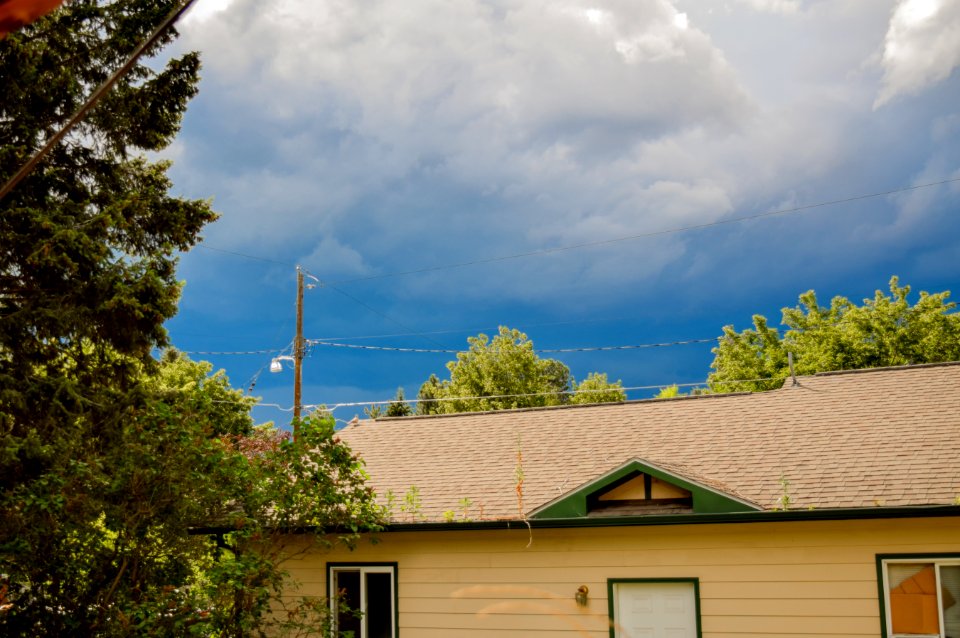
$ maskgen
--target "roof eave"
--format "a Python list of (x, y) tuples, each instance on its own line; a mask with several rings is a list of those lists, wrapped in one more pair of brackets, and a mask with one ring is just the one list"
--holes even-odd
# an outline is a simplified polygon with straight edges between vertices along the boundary
[(922, 506), (842, 508), (714, 513), (633, 516), (538, 519), (519, 519), (484, 521), (397, 523), (386, 524), (384, 532), (480, 530), (493, 529), (554, 529), (583, 527), (588, 528), (631, 526), (652, 526), (807, 521), (852, 520), (953, 517), (960, 516), (960, 505), (920, 505)]

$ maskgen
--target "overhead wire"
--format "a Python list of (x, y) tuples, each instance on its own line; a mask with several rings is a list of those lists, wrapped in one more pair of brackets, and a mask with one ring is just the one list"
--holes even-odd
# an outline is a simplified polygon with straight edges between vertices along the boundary
[[(441, 397), (426, 399), (403, 399), (403, 403), (411, 404), (489, 399), (518, 398), (526, 398), (544, 396), (587, 394), (603, 393), (612, 391), (623, 391), (660, 390), (671, 387), (684, 388), (709, 387), (709, 380), (696, 382), (689, 382), (613, 387), (600, 389), (568, 390), (562, 390), (531, 393), (519, 393), (492, 395), (448, 397)], [(322, 409), (331, 413), (338, 408), (384, 405), (397, 402), (396, 398), (383, 400), (308, 404), (300, 406), (306, 410), (315, 410)], [(721, 380), (716, 383), (727, 385), (736, 384), (785, 381), (788, 377), (769, 377), (746, 379)], [(286, 412), (293, 412), (293, 406), (287, 407), (274, 403), (258, 403), (252, 407), (270, 407)], [(233, 403), (227, 400), (213, 400), (212, 403)]]
[[(551, 353), (566, 353), (629, 350), (644, 349), (716, 342), (719, 337), (700, 339), (691, 339), (668, 342), (640, 344), (635, 344), (608, 346), (597, 346), (566, 348), (554, 348), (534, 349), (533, 352), (546, 354)], [(312, 339), (307, 339), (308, 344), (330, 347), (371, 351), (381, 351), (411, 353), (458, 354), (466, 350), (444, 349), (433, 349), (379, 346), (360, 344), (353, 344), (334, 342)]]
[(411, 331), (413, 334), (422, 338), (426, 341), (442, 347), (444, 345), (425, 335), (418, 332), (414, 329), (382, 312), (379, 311), (356, 297), (334, 285), (323, 281), (305, 269), (301, 269), (311, 277), (316, 280), (321, 288), (329, 288), (371, 312), (407, 331)]
[[(624, 391), (657, 390), (671, 387), (684, 388), (690, 388), (701, 387), (709, 385), (709, 380), (700, 382), (676, 383), (615, 387), (600, 389), (546, 391), (546, 392), (474, 396), (442, 397), (426, 399), (404, 399), (403, 402), (410, 404), (459, 401), (487, 399), (520, 398), (527, 398), (541, 396), (592, 394), (608, 392), (615, 390)], [(336, 409), (346, 407), (357, 407), (389, 404), (397, 402), (396, 398), (386, 400), (372, 401), (346, 402), (329, 404), (316, 404), (304, 405), (304, 409), (315, 409), (322, 408), (331, 412)], [(766, 377), (750, 379), (724, 380), (717, 383), (730, 384), (784, 381), (787, 377)]]
[(23, 166), (0, 187), (0, 200), (7, 196), (43, 159), (86, 115), (112, 88), (116, 82), (128, 73), (144, 53), (157, 43), (166, 31), (172, 27), (177, 21), (192, 5), (195, 0), (181, 0), (166, 16), (161, 23), (154, 28), (144, 41), (135, 47), (119, 67), (97, 86), (87, 99), (43, 146), (35, 151)]

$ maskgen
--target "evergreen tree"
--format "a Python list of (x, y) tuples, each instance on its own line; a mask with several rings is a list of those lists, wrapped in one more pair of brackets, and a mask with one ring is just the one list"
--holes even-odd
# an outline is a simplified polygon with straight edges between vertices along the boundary
[[(203, 623), (211, 635), (242, 636), (265, 623), (267, 603), (282, 573), (270, 555), (244, 550), (257, 545), (251, 535), (283, 523), (360, 525), (343, 512), (372, 513), (355, 459), (333, 439), (330, 420), (317, 419), (306, 438), (323, 455), (302, 468), (295, 464), (314, 452), (277, 441), (261, 454), (243, 455), (243, 442), (260, 438), (248, 415), (249, 403), (208, 367), (174, 357), (160, 365), (150, 355), (168, 341), (162, 324), (176, 312), (179, 287), (175, 274), (177, 254), (196, 244), (202, 226), (216, 217), (207, 203), (171, 196), (166, 162), (149, 161), (143, 153), (166, 148), (177, 132), (188, 101), (197, 92), (199, 57), (189, 52), (164, 63), (138, 64), (0, 204), (0, 576), (0, 634), (7, 636), (89, 636), (196, 635)], [(70, 116), (83, 101), (172, 10), (176, 0), (72, 0), (56, 11), (0, 41), (0, 180), (6, 181)], [(188, 526), (217, 520), (235, 530), (222, 540), (232, 548), (215, 570), (214, 558), (222, 553), (208, 536), (188, 536)], [(302, 490), (309, 483), (314, 498), (267, 490), (270, 485)], [(345, 479), (338, 486), (310, 473), (315, 469)], [(169, 31), (147, 55), (154, 55), (177, 34)]]

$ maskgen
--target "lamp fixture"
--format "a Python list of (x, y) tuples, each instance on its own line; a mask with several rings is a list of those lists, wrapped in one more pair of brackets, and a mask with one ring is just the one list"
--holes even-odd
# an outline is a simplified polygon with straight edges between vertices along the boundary
[(272, 359), (269, 368), (271, 373), (278, 373), (283, 370), (282, 361), (291, 361), (295, 362), (295, 357), (287, 355), (282, 355)]

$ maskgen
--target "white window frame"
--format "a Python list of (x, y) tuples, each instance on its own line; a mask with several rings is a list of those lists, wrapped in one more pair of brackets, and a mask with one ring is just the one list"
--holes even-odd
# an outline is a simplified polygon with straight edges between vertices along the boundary
[(694, 600), (695, 628), (697, 638), (702, 637), (700, 594), (700, 587), (699, 578), (695, 577), (659, 578), (637, 578), (624, 577), (620, 578), (608, 578), (607, 583), (609, 631), (610, 638), (620, 638), (623, 634), (617, 623), (621, 614), (618, 599), (619, 585), (645, 584), (655, 586), (659, 584), (683, 584), (691, 586)]
[[(360, 576), (360, 611), (367, 610), (367, 596), (365, 575), (371, 573), (383, 573), (390, 574), (390, 605), (392, 610), (391, 625), (391, 638), (398, 638), (398, 626), (397, 565), (393, 563), (327, 563), (327, 584), (328, 598), (334, 624), (334, 636), (337, 630), (336, 624), (337, 614), (334, 587), (336, 572), (357, 572)], [(368, 631), (366, 613), (361, 618), (361, 634), (355, 638), (367, 638)]]
[[(915, 555), (878, 556), (880, 579), (881, 602), (884, 614), (884, 638), (945, 638), (945, 627), (944, 610), (941, 598), (941, 581), (940, 570), (941, 566), (948, 566), (955, 567), (960, 566), (960, 555), (954, 554), (919, 554)], [(928, 563), (933, 565), (936, 579), (938, 621), (939, 629), (939, 634), (906, 634), (892, 633), (892, 619), (890, 599), (889, 574), (888, 566), (896, 564), (923, 564)]]

